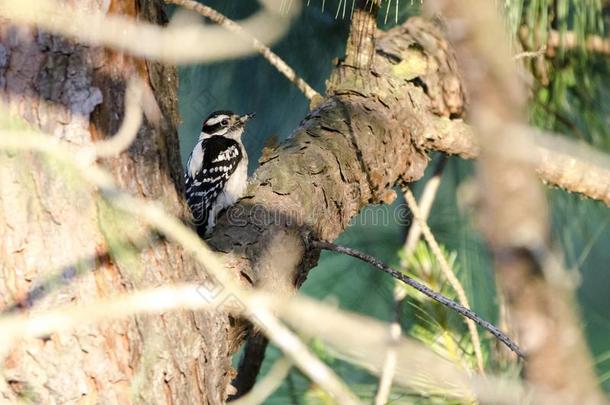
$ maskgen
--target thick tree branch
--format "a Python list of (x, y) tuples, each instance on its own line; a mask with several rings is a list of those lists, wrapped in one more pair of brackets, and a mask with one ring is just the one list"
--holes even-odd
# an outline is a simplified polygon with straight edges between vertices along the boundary
[(265, 150), (245, 198), (219, 218), (217, 227), (209, 242), (219, 250), (229, 253), (228, 263), (252, 282), (264, 288), (287, 292), (305, 280), (307, 270), (317, 261), (317, 253), (294, 249), (294, 257), (289, 258), (283, 253), (286, 262), (297, 262), (295, 269), (268, 259), (277, 248), (276, 235), (283, 234), (280, 242), (301, 245), (303, 232), (315, 235), (318, 239), (333, 240), (348, 226), (350, 219), (368, 204), (392, 201), (395, 195), (391, 188), (398, 182), (411, 181), (420, 177), (427, 163), (426, 155), (413, 142), (422, 135), (427, 121), (463, 111), (463, 97), (451, 54), (440, 50), (448, 49), (448, 45), (434, 26), (419, 19), (412, 19), (404, 25), (380, 36), (371, 70), (359, 70), (347, 65), (338, 65), (329, 83), (329, 95), (325, 102), (309, 114), (288, 141), (275, 150)]
[[(606, 155), (583, 143), (572, 140), (563, 136), (544, 133), (538, 130), (524, 126), (506, 125), (502, 136), (509, 137), (519, 136), (525, 134), (532, 145), (524, 153), (517, 157), (521, 162), (533, 165), (541, 180), (570, 192), (579, 193), (586, 197), (604, 202), (606, 205), (610, 205), (610, 158)], [(419, 140), (422, 148), (451, 154), (455, 154), (465, 158), (477, 158), (480, 153), (480, 147), (476, 136), (471, 127), (462, 121), (441, 119), (434, 123), (426, 130), (426, 134)]]
[[(376, 41), (376, 51), (369, 68), (359, 69), (346, 63), (337, 66), (328, 83), (327, 98), (305, 118), (289, 139), (278, 148), (265, 150), (244, 199), (219, 218), (217, 226), (209, 241), (219, 251), (228, 253), (227, 264), (246, 279), (261, 288), (288, 295), (305, 280), (308, 270), (316, 264), (318, 252), (303, 249), (304, 234), (322, 240), (333, 240), (347, 227), (352, 217), (368, 204), (390, 202), (396, 197), (392, 188), (396, 183), (413, 181), (421, 176), (427, 164), (426, 150), (435, 149), (468, 157), (476, 156), (479, 147), (472, 136), (456, 136), (455, 128), (468, 135), (470, 131), (459, 118), (464, 112), (464, 94), (455, 59), (443, 35), (435, 26), (416, 17), (386, 33), (380, 33)], [(295, 249), (286, 249), (287, 245), (300, 246)]]
[[(379, 36), (373, 60), (369, 68), (359, 69), (346, 63), (337, 67), (328, 83), (328, 98), (308, 115), (287, 142), (273, 150), (265, 150), (244, 199), (218, 219), (217, 226), (209, 242), (220, 251), (228, 253), (227, 264), (255, 285), (281, 294), (290, 293), (304, 281), (308, 271), (317, 261), (318, 251), (304, 251), (303, 234), (310, 234), (320, 239), (333, 240), (348, 226), (352, 217), (368, 204), (391, 201), (396, 197), (392, 187), (398, 182), (411, 181), (420, 177), (427, 163), (426, 155), (412, 143), (412, 139), (423, 127), (424, 117), (438, 113), (448, 117), (452, 111), (461, 109), (462, 96), (459, 90), (459, 82), (452, 74), (451, 54), (437, 51), (448, 48), (440, 33), (431, 24), (415, 19), (406, 25)], [(425, 83), (433, 92), (428, 96), (421, 88)], [(417, 76), (427, 74), (416, 83), (412, 82)], [(430, 58), (430, 69), (422, 62)], [(444, 97), (445, 89), (449, 89), (448, 97)], [(288, 245), (298, 248), (286, 249)]]

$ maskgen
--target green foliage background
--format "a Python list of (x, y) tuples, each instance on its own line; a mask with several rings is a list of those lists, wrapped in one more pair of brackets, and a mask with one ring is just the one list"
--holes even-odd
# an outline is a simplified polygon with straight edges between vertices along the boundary
[[(179, 98), (183, 124), (180, 130), (182, 158), (186, 159), (197, 138), (202, 120), (214, 109), (231, 109), (241, 113), (256, 111), (257, 117), (250, 125), (244, 141), (250, 156), (250, 173), (256, 168), (258, 158), (265, 143), (285, 139), (307, 113), (307, 101), (297, 89), (259, 56), (242, 59), (180, 68)], [(567, 266), (580, 281), (578, 292), (584, 326), (594, 355), (602, 384), (610, 392), (610, 210), (605, 205), (549, 188), (554, 242), (565, 254)], [(606, 152), (610, 152), (610, 76), (608, 58), (588, 53), (583, 49), (561, 52), (545, 64), (550, 81), (547, 87), (535, 80), (529, 117), (534, 125), (584, 140)], [(473, 173), (473, 163), (451, 158), (443, 176), (442, 184), (429, 220), (433, 232), (448, 251), (456, 254), (456, 267), (474, 310), (491, 321), (497, 320), (497, 306), (493, 276), (484, 244), (476, 230), (472, 209), (468, 203), (468, 185)], [(272, 48), (321, 93), (332, 68), (332, 59), (343, 55), (351, 3), (340, 0), (313, 0), (294, 21), (288, 35)], [(345, 308), (386, 320), (391, 317), (393, 281), (351, 258), (324, 253), (317, 268), (313, 270), (302, 292)], [(607, 35), (609, 7), (604, 10), (599, 0), (497, 0), (498, 7), (505, 11), (508, 31), (513, 35), (522, 24), (545, 31), (550, 28), (575, 31), (581, 39), (590, 34)], [(398, 255), (411, 219), (400, 197), (393, 205), (368, 207), (340, 238), (339, 243), (360, 249), (396, 265), (400, 262)], [(364, 399), (373, 397), (376, 379), (339, 359), (320, 342), (313, 341), (312, 346)], [(328, 401), (298, 372), (293, 370), (287, 380), (268, 402), (277, 404), (324, 402)], [(382, 26), (391, 26), (411, 15), (419, 13), (419, 1), (384, 0), (379, 21)], [(258, 6), (254, 0), (211, 0), (205, 2), (231, 18), (242, 18), (257, 10)], [(421, 324), (423, 303), (411, 298), (402, 318), (403, 328), (425, 342), (431, 337), (417, 332), (416, 326)], [(396, 391), (391, 398), (396, 402), (431, 403), (433, 398), (423, 399), (412, 393)], [(267, 353), (264, 372), (280, 354), (272, 347)], [(486, 355), (493, 343), (484, 333), (484, 348)], [(467, 334), (462, 322), (454, 323), (458, 334)], [(422, 182), (414, 186), (417, 195)], [(346, 5), (346, 18), (341, 18)]]

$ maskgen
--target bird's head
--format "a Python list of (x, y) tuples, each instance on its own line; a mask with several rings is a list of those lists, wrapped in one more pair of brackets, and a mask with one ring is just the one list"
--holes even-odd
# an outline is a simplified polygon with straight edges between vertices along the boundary
[(246, 122), (256, 115), (252, 113), (241, 116), (230, 111), (215, 111), (209, 115), (209, 116), (203, 123), (200, 136), (200, 140), (215, 135), (220, 135), (231, 138), (238, 139), (240, 138), (243, 132)]

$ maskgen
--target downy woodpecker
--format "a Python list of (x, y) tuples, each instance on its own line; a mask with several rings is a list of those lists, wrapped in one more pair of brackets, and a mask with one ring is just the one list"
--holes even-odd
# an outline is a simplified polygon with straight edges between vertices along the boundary
[(248, 157), (241, 140), (245, 124), (255, 114), (248, 114), (240, 116), (230, 111), (215, 111), (204, 121), (199, 139), (188, 159), (185, 176), (186, 199), (191, 211), (198, 234), (202, 237), (211, 232), (215, 225), (216, 218), (220, 211), (232, 205), (243, 196), (247, 183), (247, 175)]

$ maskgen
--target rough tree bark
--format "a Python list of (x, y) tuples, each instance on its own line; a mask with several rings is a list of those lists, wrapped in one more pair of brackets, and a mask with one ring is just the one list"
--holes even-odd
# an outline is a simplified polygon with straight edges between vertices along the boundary
[[(275, 150), (266, 150), (245, 198), (221, 217), (209, 243), (227, 255), (228, 268), (243, 275), (243, 281), (286, 294), (301, 284), (317, 260), (318, 252), (306, 245), (309, 236), (333, 241), (348, 225), (350, 219), (368, 204), (391, 202), (395, 197), (392, 186), (420, 178), (427, 164), (426, 147), (431, 147), (430, 132), (453, 126), (464, 112), (464, 95), (451, 48), (438, 30), (421, 19), (414, 19), (386, 33), (380, 33), (370, 58), (350, 65), (350, 57), (337, 66), (328, 83), (327, 97), (306, 117), (290, 139)], [(4, 311), (37, 310), (73, 301), (84, 302), (117, 292), (182, 280), (203, 280), (206, 276), (179, 247), (146, 232), (142, 225), (115, 213), (61, 168), (36, 156), (2, 154), (0, 164), (0, 251), (1, 259), (0, 294)], [(12, 350), (0, 379), (0, 394), (3, 399), (33, 398), (36, 402), (96, 401), (106, 403), (220, 403), (226, 398), (231, 377), (230, 357), (244, 338), (245, 325), (220, 316), (181, 312), (154, 316), (140, 316), (116, 322), (84, 326), (72, 332), (24, 342)], [(134, 73), (150, 83), (164, 116), (164, 127), (158, 129), (147, 123), (128, 152), (104, 162), (122, 187), (136, 195), (161, 201), (174, 215), (185, 215), (181, 194), (181, 175), (176, 134), (176, 77), (174, 69), (148, 63), (104, 50), (83, 46), (30, 29), (13, 27), (4, 22), (0, 29), (0, 83), (3, 87), (2, 98), (22, 117), (53, 135), (83, 145), (113, 134), (120, 123), (125, 78)], [(160, 22), (162, 14), (154, 0), (108, 1), (107, 10)], [(95, 0), (88, 0), (78, 6), (101, 7)]]
[[(221, 217), (209, 243), (220, 251), (229, 253), (228, 264), (256, 286), (276, 293), (289, 293), (304, 281), (309, 270), (316, 264), (319, 252), (306, 246), (309, 237), (333, 241), (361, 209), (370, 204), (393, 202), (396, 197), (393, 187), (398, 183), (408, 183), (421, 177), (428, 161), (425, 151), (417, 145), (425, 144), (427, 129), (440, 127), (453, 117), (459, 117), (464, 108), (464, 96), (449, 45), (435, 26), (415, 18), (369, 42), (351, 47), (354, 51), (370, 54), (364, 47), (370, 46), (372, 58), (348, 58), (337, 66), (327, 85), (327, 98), (305, 118), (288, 141), (275, 150), (265, 150), (248, 191), (248, 196)], [(366, 24), (375, 24), (375, 20), (361, 15), (350, 37), (373, 31)], [(236, 381), (239, 392), (250, 386), (253, 381)], [(256, 375), (256, 370), (245, 369), (249, 376)], [(260, 349), (253, 349), (252, 357), (256, 359)]]
[[(180, 248), (157, 237), (148, 238), (143, 225), (117, 214), (100, 200), (95, 191), (85, 186), (61, 167), (37, 155), (0, 153), (0, 307), (2, 311), (36, 311), (73, 302), (85, 303), (102, 296), (184, 280), (203, 280), (206, 276)], [(85, 325), (71, 332), (23, 342), (13, 348), (1, 368), (0, 402), (26, 400), (36, 403), (62, 403), (82, 401), (90, 403), (220, 403), (225, 397), (224, 390), (230, 380), (230, 357), (229, 320), (224, 316), (185, 312), (174, 312), (155, 316), (139, 316), (114, 322)], [(181, 188), (181, 166), (176, 128), (178, 120), (176, 96), (177, 77), (175, 68), (150, 63), (104, 49), (85, 46), (34, 29), (13, 26), (6, 20), (0, 22), (0, 80), (2, 101), (28, 122), (57, 137), (79, 145), (86, 145), (115, 133), (121, 123), (126, 79), (136, 74), (151, 86), (163, 114), (160, 128), (145, 122), (133, 146), (119, 157), (102, 162), (114, 175), (121, 187), (138, 196), (161, 201), (168, 211), (178, 216), (185, 214)], [(102, 8), (106, 11), (162, 23), (164, 18), (158, 2), (129, 0), (102, 2), (92, 0), (78, 2), (79, 7)]]

